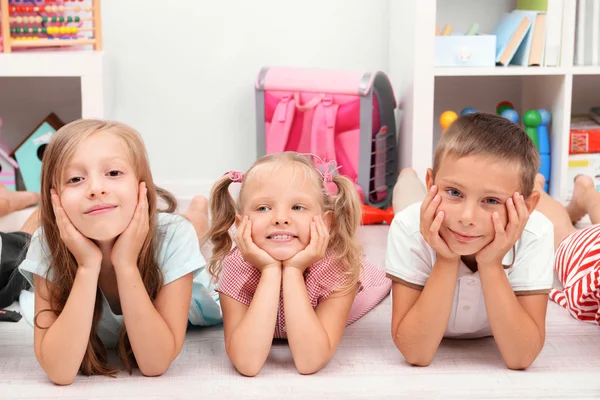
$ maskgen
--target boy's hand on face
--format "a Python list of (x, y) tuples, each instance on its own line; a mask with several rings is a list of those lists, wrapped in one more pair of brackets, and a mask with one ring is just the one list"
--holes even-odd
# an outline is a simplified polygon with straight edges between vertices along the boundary
[(457, 260), (461, 257), (453, 252), (441, 236), (440, 237), (439, 231), (445, 215), (443, 211), (437, 211), (441, 201), (441, 197), (437, 194), (438, 188), (434, 185), (430, 189), (421, 206), (420, 213), (420, 232), (427, 243), (436, 251), (438, 258), (442, 258), (450, 260)]
[(321, 216), (315, 216), (310, 229), (311, 233), (309, 245), (304, 249), (291, 258), (283, 262), (284, 268), (296, 268), (303, 272), (310, 266), (323, 258), (328, 247), (329, 239), (329, 230)]
[(506, 203), (508, 223), (505, 229), (499, 216), (497, 212), (492, 213), (492, 220), (495, 230), (495, 236), (493, 241), (476, 254), (476, 259), (478, 266), (489, 264), (501, 264), (504, 257), (520, 237), (527, 223), (529, 216), (529, 211), (525, 203), (523, 196), (516, 192)]
[(247, 262), (251, 264), (262, 273), (265, 269), (274, 267), (275, 268), (281, 268), (282, 266), (281, 262), (275, 259), (264, 250), (260, 249), (253, 241), (251, 234), (252, 224), (248, 217), (249, 216), (244, 216), (240, 225), (238, 228), (234, 238), (236, 245), (239, 249), (242, 256)]

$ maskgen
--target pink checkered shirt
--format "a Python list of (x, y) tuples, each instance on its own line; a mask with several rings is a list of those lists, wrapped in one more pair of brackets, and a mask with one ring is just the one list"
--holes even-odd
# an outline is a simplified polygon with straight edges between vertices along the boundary
[[(260, 273), (255, 267), (245, 261), (238, 249), (234, 248), (225, 258), (222, 265), (222, 271), (217, 287), (217, 291), (230, 297), (245, 305), (249, 306), (259, 283)], [(344, 268), (341, 262), (335, 260), (332, 251), (328, 251), (323, 259), (309, 267), (304, 273), (307, 292), (313, 309), (326, 299), (337, 289), (345, 285), (348, 279), (344, 273)], [(378, 303), (389, 293), (391, 282), (385, 275), (385, 271), (367, 260), (363, 260), (363, 269), (361, 273), (358, 292), (353, 308), (360, 309), (359, 313), (351, 312), (346, 325), (353, 323)], [(274, 338), (287, 338), (282, 294), (280, 291), (279, 307), (274, 334)], [(364, 291), (365, 287), (378, 289), (365, 293), (372, 293), (368, 299), (362, 299), (358, 308), (356, 306), (357, 301), (361, 299), (360, 293)]]

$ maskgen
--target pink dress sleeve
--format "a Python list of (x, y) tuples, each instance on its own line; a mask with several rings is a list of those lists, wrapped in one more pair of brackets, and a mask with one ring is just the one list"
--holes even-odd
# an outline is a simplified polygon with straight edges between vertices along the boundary
[(252, 265), (245, 261), (238, 249), (234, 248), (225, 258), (222, 265), (221, 275), (217, 284), (216, 291), (226, 295), (245, 305), (249, 306), (251, 302), (259, 282), (260, 276), (260, 272)]

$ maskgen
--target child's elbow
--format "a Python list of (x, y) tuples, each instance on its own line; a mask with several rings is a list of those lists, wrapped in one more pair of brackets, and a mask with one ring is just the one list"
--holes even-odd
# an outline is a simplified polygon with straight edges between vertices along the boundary
[(504, 360), (506, 367), (511, 370), (523, 370), (529, 367), (535, 361), (535, 357), (520, 357), (522, 358), (510, 359), (512, 360), (506, 359)]
[(414, 353), (404, 354), (403, 352), (403, 354), (405, 358), (408, 363), (414, 366), (422, 367), (426, 367), (430, 365), (433, 359), (434, 358), (423, 354)]
[(315, 373), (322, 369), (324, 365), (324, 363), (318, 363), (300, 362), (296, 362), (295, 364), (298, 372), (303, 375), (310, 375)]
[(430, 354), (423, 352), (425, 351), (415, 349), (410, 343), (404, 343), (399, 337), (395, 337), (394, 341), (398, 349), (408, 363), (414, 366), (425, 367), (429, 366), (433, 359), (435, 353)]
[(253, 361), (254, 362), (240, 362), (234, 363), (235, 367), (240, 374), (247, 377), (253, 377), (257, 375), (260, 371), (262, 367), (261, 363)]
[(167, 370), (169, 366), (170, 365), (162, 366), (159, 365), (155, 366), (143, 366), (139, 366), (140, 371), (144, 376), (149, 377), (157, 377), (163, 375)]
[(77, 374), (64, 374), (48, 373), (49, 378), (54, 384), (62, 386), (66, 386), (70, 385), (74, 382), (76, 375)]

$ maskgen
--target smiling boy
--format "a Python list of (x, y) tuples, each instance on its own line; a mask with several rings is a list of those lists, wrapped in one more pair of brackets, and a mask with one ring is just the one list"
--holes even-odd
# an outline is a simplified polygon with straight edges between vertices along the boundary
[[(541, 194), (534, 190), (534, 180), (539, 167), (539, 156), (533, 143), (519, 126), (504, 118), (490, 114), (477, 113), (458, 118), (446, 131), (436, 147), (433, 169), (428, 169), (426, 177), (427, 193), (420, 183), (413, 170), (402, 170), (395, 191), (394, 207), (396, 214), (389, 233), (386, 260), (386, 272), (393, 281), (392, 294), (393, 303), (392, 334), (394, 342), (409, 363), (422, 366), (430, 365), (443, 337), (456, 338), (475, 338), (493, 335), (506, 366), (511, 369), (522, 369), (530, 366), (542, 349), (545, 338), (545, 318), (549, 292), (552, 286), (554, 244), (552, 223), (535, 209)], [(406, 207), (418, 195), (423, 201)]]

